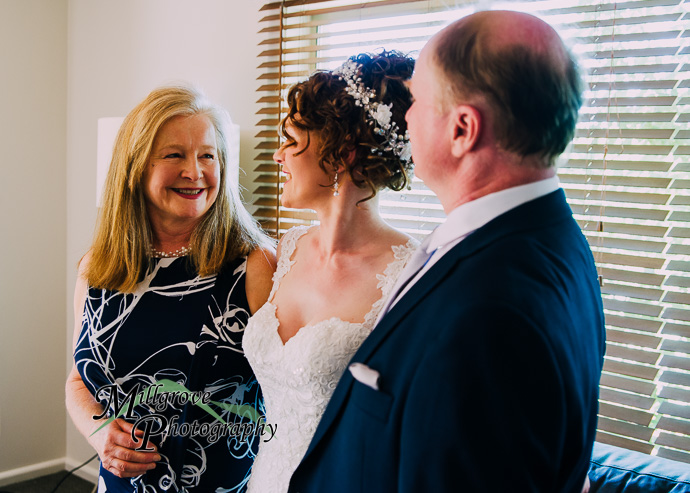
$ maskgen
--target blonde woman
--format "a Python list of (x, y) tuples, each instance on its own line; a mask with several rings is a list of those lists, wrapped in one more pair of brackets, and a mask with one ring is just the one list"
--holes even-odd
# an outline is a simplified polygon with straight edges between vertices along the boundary
[[(191, 87), (165, 87), (153, 91), (125, 119), (117, 137), (94, 242), (80, 264), (75, 296), (74, 364), (66, 385), (67, 407), (75, 425), (97, 451), (101, 460), (99, 492), (128, 492), (241, 490), (246, 482), (260, 436), (231, 434), (232, 427), (219, 432), (212, 415), (190, 401), (192, 395), (208, 404), (227, 422), (239, 424), (252, 422), (231, 406), (258, 407), (259, 387), (242, 351), (243, 329), (250, 315), (268, 299), (275, 262), (272, 244), (243, 207), (228, 181), (226, 123), (227, 115)], [(123, 413), (125, 403), (139, 395), (139, 404)]]

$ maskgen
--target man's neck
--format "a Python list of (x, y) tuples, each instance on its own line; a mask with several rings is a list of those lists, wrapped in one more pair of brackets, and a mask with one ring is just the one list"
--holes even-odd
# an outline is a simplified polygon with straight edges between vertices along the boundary
[(495, 159), (476, 159), (458, 165), (456, 176), (444, 186), (444, 190), (436, 192), (446, 214), (463, 204), (500, 191), (550, 178), (556, 175), (555, 167), (542, 168), (528, 162), (524, 159), (507, 159), (503, 156), (493, 156)]

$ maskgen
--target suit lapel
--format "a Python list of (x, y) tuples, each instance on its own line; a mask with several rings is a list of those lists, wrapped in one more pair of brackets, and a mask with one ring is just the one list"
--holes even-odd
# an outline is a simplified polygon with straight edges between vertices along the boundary
[[(353, 357), (352, 362), (366, 362), (393, 330), (397, 327), (407, 314), (421, 303), (425, 297), (429, 296), (440, 282), (453, 273), (453, 267), (459, 262), (469, 257), (500, 238), (514, 234), (519, 234), (531, 229), (542, 228), (572, 218), (572, 212), (566, 201), (563, 189), (551, 193), (522, 205), (496, 218), (471, 234), (443, 256), (423, 275), (380, 321)], [(337, 386), (320, 422), (310, 445), (305, 455), (305, 460), (326, 433), (340, 412), (353, 384), (354, 380), (350, 372), (346, 370)]]

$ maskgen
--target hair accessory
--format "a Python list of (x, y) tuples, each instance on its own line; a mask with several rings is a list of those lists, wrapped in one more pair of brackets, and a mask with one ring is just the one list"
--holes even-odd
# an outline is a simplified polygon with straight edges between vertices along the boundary
[(333, 74), (338, 76), (347, 83), (346, 92), (355, 99), (355, 104), (364, 108), (370, 125), (375, 126), (374, 133), (383, 136), (385, 141), (377, 148), (373, 148), (371, 152), (380, 155), (384, 152), (391, 152), (404, 162), (410, 162), (412, 156), (409, 135), (407, 131), (403, 134), (399, 134), (399, 127), (397, 123), (391, 120), (392, 112), (391, 113), (392, 103), (387, 105), (373, 100), (376, 95), (375, 91), (364, 86), (359, 75), (361, 65), (353, 60), (348, 60), (340, 67), (334, 70)]
[(338, 173), (336, 170), (335, 175), (333, 189), (333, 196), (335, 197), (339, 196), (339, 188), (338, 177)]

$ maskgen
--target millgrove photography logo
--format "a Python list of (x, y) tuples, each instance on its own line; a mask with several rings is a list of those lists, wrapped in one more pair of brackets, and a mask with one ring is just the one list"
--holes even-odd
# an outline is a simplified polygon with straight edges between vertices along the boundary
[[(206, 437), (209, 443), (214, 443), (221, 438), (228, 436), (237, 438), (241, 441), (245, 441), (252, 436), (260, 436), (266, 442), (274, 438), (278, 426), (267, 423), (253, 407), (248, 405), (231, 405), (223, 402), (211, 401), (211, 392), (191, 391), (175, 381), (164, 379), (145, 388), (136, 383), (120, 402), (118, 395), (118, 387), (114, 384), (103, 386), (96, 393), (96, 400), (107, 401), (103, 414), (93, 416), (94, 420), (103, 419), (112, 408), (113, 413), (92, 435), (96, 433), (120, 416), (135, 422), (131, 434), (134, 443), (143, 442), (136, 450), (152, 451), (146, 445), (151, 437), (162, 435), (175, 436)], [(200, 407), (217, 421), (200, 423), (196, 421), (179, 423), (179, 415), (168, 417), (161, 412), (171, 406), (182, 406), (190, 404)], [(249, 420), (244, 419), (240, 422), (228, 423), (210, 407), (210, 404)], [(133, 412), (134, 408), (140, 405), (146, 405), (156, 411), (138, 418)], [(140, 438), (136, 436), (136, 430), (142, 430), (144, 435)]]

